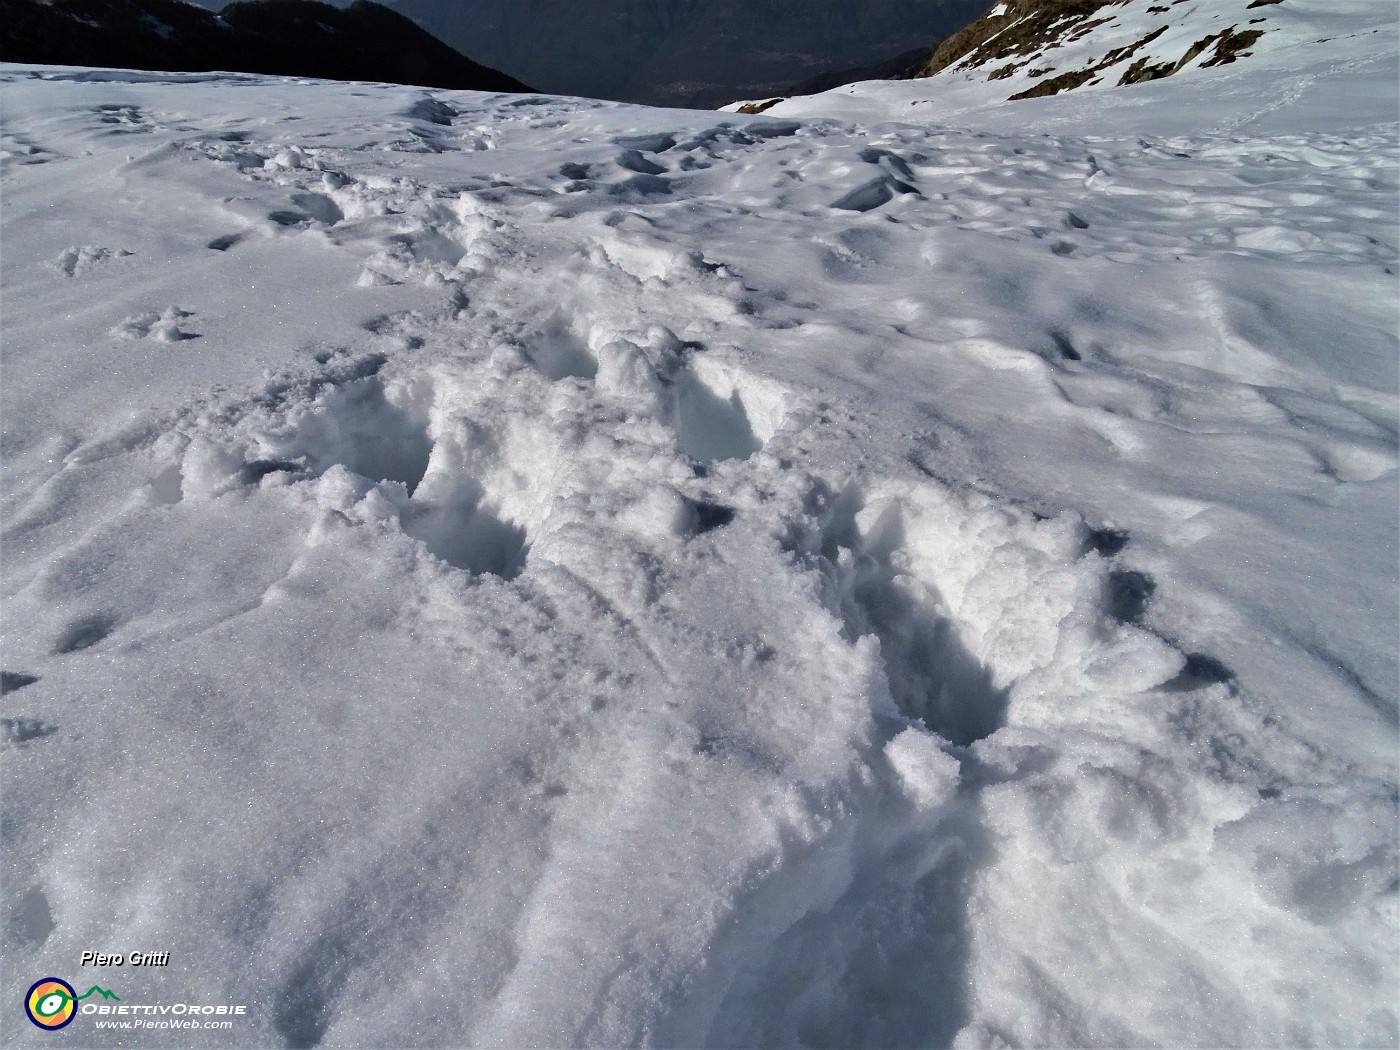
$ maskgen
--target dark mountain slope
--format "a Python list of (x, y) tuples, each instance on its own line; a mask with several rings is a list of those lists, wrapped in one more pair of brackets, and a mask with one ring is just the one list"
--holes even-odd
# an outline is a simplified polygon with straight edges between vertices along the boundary
[(342, 80), (384, 81), (453, 89), (530, 92), (534, 89), (498, 71), (471, 61), (396, 12), (366, 0), (358, 0), (345, 10), (311, 0), (264, 0), (229, 4), (218, 15), (178, 0), (0, 0), (0, 61), (176, 71), (224, 70)]
[(512, 70), (544, 90), (657, 104), (706, 107), (784, 92), (795, 83), (836, 70), (879, 64), (917, 44), (943, 39), (988, 9), (989, 0), (590, 0), (394, 0), (393, 6), (451, 44), (469, 49), (481, 59)]
[(929, 56), (929, 47), (918, 47), (881, 62), (824, 73), (794, 85), (784, 93), (789, 96), (798, 96), (818, 93), (856, 82), (880, 79), (910, 79), (925, 66)]

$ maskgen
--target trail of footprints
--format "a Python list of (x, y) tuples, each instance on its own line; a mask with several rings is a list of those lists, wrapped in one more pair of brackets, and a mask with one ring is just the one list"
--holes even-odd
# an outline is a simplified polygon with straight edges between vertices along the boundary
[[(825, 602), (851, 638), (878, 636), (892, 699), (901, 712), (962, 746), (993, 733), (1010, 718), (1016, 689), (1050, 659), (1055, 626), (1018, 619), (1018, 606), (1055, 605), (1068, 617), (1087, 579), (1097, 594), (1088, 613), (1119, 630), (1144, 632), (1155, 590), (1149, 577), (1121, 564), (1126, 536), (972, 498), (917, 473), (889, 469), (861, 479), (825, 476), (805, 447), (822, 442), (827, 413), (806, 395), (750, 373), (723, 349), (713, 350), (657, 325), (617, 333), (567, 305), (522, 324), (457, 292), (443, 317), (388, 316), (368, 326), (383, 353), (322, 355), (318, 372), (284, 380), (224, 414), (225, 424), (192, 423), (182, 455), (150, 487), (155, 503), (208, 498), (238, 486), (318, 485), (338, 470), (355, 481), (332, 501), (334, 514), (347, 524), (391, 523), (451, 569), (511, 581), (527, 571), (532, 557), (568, 557), (553, 537), (568, 528), (611, 529), (621, 544), (686, 543), (738, 526), (772, 534), (798, 570), (819, 574)], [(266, 157), (232, 131), (207, 150), (256, 178), (272, 178), (287, 187), (286, 207), (267, 213), (265, 231), (337, 230), (371, 248), (360, 283), (414, 280), (470, 290), (509, 252), (518, 267), (531, 257), (527, 236), (485, 192), (447, 198), (410, 185), (359, 184), (306, 150), (286, 149)], [(773, 121), (757, 126), (720, 125), (700, 135), (656, 134), (618, 137), (615, 165), (564, 164), (559, 191), (604, 201), (669, 193), (669, 180), (717, 163), (730, 151), (797, 134), (796, 123)], [(606, 292), (632, 296), (635, 316), (646, 317), (655, 277), (693, 290), (686, 300), (732, 311), (743, 288), (699, 253), (670, 247), (605, 214), (584, 252)], [(856, 212), (874, 210), (901, 196), (925, 199), (919, 167), (927, 156), (871, 145), (858, 155), (876, 173), (830, 206)], [(120, 625), (97, 613), (70, 622), (53, 641), (54, 656), (71, 659), (104, 642)], [(173, 307), (128, 318), (115, 333), (127, 338), (190, 339), (189, 312)], [(1165, 688), (1229, 688), (1234, 676), (1209, 654), (1190, 654)], [(407, 112), (417, 128), (437, 129), (439, 147), (461, 130), (456, 109), (427, 97)], [(6, 721), (7, 743), (19, 747), (54, 732), (45, 720), (23, 713)], [(211, 251), (229, 252), (258, 231), (253, 226), (209, 241)], [(79, 250), (70, 261), (74, 273), (107, 257)], [(466, 335), (467, 350), (448, 355), (431, 351)], [(1065, 229), (1086, 230), (1089, 221), (1069, 210)], [(120, 123), (137, 119), (123, 109), (103, 111)], [(7, 692), (27, 684), (18, 672), (5, 680)], [(794, 487), (778, 476), (794, 472), (803, 480)]]
[[(362, 476), (403, 486), (398, 516), (403, 529), (449, 565), (510, 578), (522, 571), (533, 537), (549, 516), (541, 509), (520, 523), (502, 511), (508, 505), (520, 512), (520, 493), (499, 491), (501, 481), (537, 473), (524, 464), (504, 462), (498, 443), (511, 441), (510, 426), (460, 428), (452, 406), (433, 402), (434, 377), (363, 377), (332, 392), (320, 391), (314, 406), (295, 409), (296, 424), (268, 428), (261, 440), (264, 449), (241, 469), (260, 478), (295, 473), (273, 465), (292, 464), (320, 474), (337, 463)], [(772, 391), (746, 395), (733, 374), (703, 379), (691, 361), (705, 349), (664, 333), (651, 346), (616, 338), (591, 346), (589, 327), (561, 311), (513, 339), (521, 360), (550, 383), (582, 382), (633, 398), (625, 411), (648, 413), (669, 432), (699, 478), (716, 462), (749, 457), (762, 446), (745, 400), (765, 402), (765, 419), (774, 415)], [(324, 166), (314, 153), (286, 151), (282, 163), (248, 154), (243, 142), (218, 145), (216, 153), (260, 179), (268, 172), (294, 186), (321, 171), (319, 188), (293, 190), (289, 208), (272, 212), (267, 219), (280, 228), (335, 227), (351, 212), (371, 227), (380, 215), (399, 232), (364, 239), (377, 247), (366, 260), (360, 283), (457, 282), (493, 269), (493, 243), (501, 240), (502, 221), (469, 199), (418, 198), (386, 204), (374, 201), (375, 192)], [(648, 156), (678, 146), (675, 135), (647, 135), (619, 138), (618, 168), (630, 175), (605, 193), (651, 192), (646, 182), (669, 170)], [(716, 502), (702, 488), (676, 495), (688, 528), (698, 535), (732, 521), (734, 510)], [(448, 134), (460, 114), (452, 107), (426, 97), (404, 113), (433, 134)], [(625, 237), (603, 249), (606, 265), (645, 279), (647, 248), (629, 253)], [(759, 140), (728, 126), (687, 146), (705, 152), (722, 139), (750, 144)], [(222, 236), (209, 243), (210, 250), (230, 251), (250, 235), (247, 231)], [(504, 403), (522, 392), (507, 388), (493, 410), (498, 418), (519, 414)], [(586, 184), (591, 168), (566, 165), (563, 174)], [(551, 497), (535, 491), (529, 499), (546, 507)], [(420, 337), (402, 335), (405, 346)]]
[[(658, 452), (676, 458), (668, 479), (655, 479), (676, 508), (664, 532), (695, 537), (731, 523), (737, 512), (714, 493), (713, 467), (748, 458), (762, 447), (765, 421), (782, 415), (781, 393), (727, 369), (705, 369), (693, 360), (706, 351), (660, 330), (649, 346), (614, 339), (594, 350), (563, 315), (554, 315), (515, 346), (498, 346), (495, 361), (509, 360), (513, 370), (493, 380), (472, 369), (430, 363), (401, 370), (384, 367), (383, 357), (330, 383), (306, 382), (253, 410), (255, 438), (241, 446), (242, 462), (227, 469), (240, 483), (277, 483), (317, 478), (338, 467), (378, 485), (370, 501), (441, 561), (462, 570), (512, 579), (524, 570), (531, 548), (556, 525), (555, 510), (571, 521), (581, 500), (602, 513), (625, 519), (629, 502), (647, 501), (650, 482), (639, 482), (619, 492), (595, 491), (587, 480), (600, 472), (605, 444), (618, 456), (636, 455), (636, 473), (645, 478)], [(413, 322), (388, 319), (376, 327), (380, 336), (403, 346)], [(634, 432), (629, 440), (608, 432), (607, 423)], [(595, 389), (601, 369), (605, 387), (611, 377), (622, 389)]]
[[(595, 550), (723, 543), (729, 529), (765, 534), (793, 569), (820, 580), (819, 597), (851, 641), (875, 635), (893, 708), (961, 749), (1015, 721), (1017, 700), (1054, 659), (1059, 625), (1087, 619), (1109, 644), (1124, 634), (1148, 634), (1155, 582), (1131, 565), (1128, 535), (952, 489), (895, 458), (856, 477), (831, 474), (849, 415), (749, 370), (727, 349), (654, 324), (618, 332), (569, 302), (521, 323), (478, 296), (473, 282), (497, 273), (502, 252), (527, 261), (531, 252), (507, 213), (468, 198), (404, 200), (300, 163), (276, 171), (289, 182), (285, 207), (207, 244), (210, 251), (235, 251), (248, 237), (320, 230), (361, 237), (370, 248), (361, 283), (416, 281), (457, 289), (442, 316), (389, 315), (367, 325), (372, 352), (322, 353), (306, 374), (276, 377), (254, 397), (192, 409), (148, 495), (156, 505), (298, 486), (341, 527), (398, 530), (449, 571), (469, 573), (484, 584), (524, 588), (533, 561), (567, 560), (586, 587), (588, 568), (565, 539), (580, 527), (604, 534)], [(632, 315), (673, 317), (673, 310), (649, 306), (659, 278), (678, 283), (698, 312), (732, 310), (742, 286), (697, 252), (677, 249), (605, 220), (587, 258), (608, 294), (630, 296)], [(658, 195), (665, 180), (713, 163), (737, 135), (722, 131), (688, 149), (671, 135), (620, 139), (615, 170), (562, 167), (567, 193), (597, 198)], [(353, 924), (331, 924), (313, 940), (278, 998), (275, 1025), (295, 1046), (318, 1043), (332, 1018), (345, 968), (325, 969), (357, 935)], [(38, 675), (6, 670), (0, 748), (37, 749), (64, 729), (22, 701)], [(872, 146), (860, 158), (878, 173), (833, 206), (863, 212), (921, 192), (910, 161)], [(121, 642), (118, 619), (94, 611), (68, 620), (51, 639), (52, 660), (82, 660)], [(1233, 690), (1232, 672), (1209, 654), (1185, 654), (1158, 688), (1179, 691)], [(191, 312), (173, 308), (128, 318), (118, 335), (180, 341), (194, 337)], [(54, 926), (42, 888), (34, 887), (11, 911), (15, 940), (40, 944)], [(459, 114), (426, 106), (416, 118), (450, 132)], [(723, 761), (726, 740), (702, 736), (698, 749)], [(443, 857), (470, 856), (470, 842), (443, 849)]]
[[(700, 365), (706, 351), (671, 337), (631, 349), (654, 393), (651, 421), (661, 426), (679, 469), (642, 487), (675, 506), (669, 517), (646, 515), (641, 526), (683, 543), (737, 525), (774, 534), (798, 570), (815, 572), (823, 581), (823, 598), (851, 638), (878, 636), (892, 699), (900, 712), (957, 745), (969, 745), (1007, 724), (1017, 686), (1030, 681), (1054, 655), (1054, 631), (1076, 615), (1103, 622), (1102, 633), (1152, 635), (1147, 623), (1156, 588), (1150, 576), (1122, 563), (1129, 537), (1111, 528), (1091, 529), (1073, 514), (1054, 519), (992, 500), (956, 494), (924, 478), (829, 479), (807, 471), (793, 453), (822, 415), (793, 392), (768, 390), (734, 370)], [(626, 350), (614, 343), (597, 352), (558, 316), (547, 320), (496, 389), (478, 373), (455, 374), (452, 367), (427, 362), (397, 370), (382, 356), (332, 364), (336, 373), (289, 388), (253, 412), (258, 425), (230, 482), (243, 485), (312, 483), (338, 468), (364, 479), (353, 505), (341, 506), (348, 522), (396, 522), (398, 528), (451, 568), (510, 581), (527, 570), (533, 551), (563, 524), (578, 525), (577, 500), (606, 498), (607, 492), (589, 492), (597, 432), (578, 425), (608, 411), (590, 396), (603, 357)], [(1186, 654), (1157, 685), (1172, 692), (1233, 686), (1230, 670), (1209, 654)], [(75, 625), (59, 648), (75, 651), (101, 637), (102, 625)], [(789, 470), (802, 475), (798, 502), (768, 496)], [(611, 442), (619, 458), (656, 456), (655, 439), (642, 438), (631, 448)], [(402, 341), (409, 319), (386, 319), (375, 327), (382, 338)], [(1049, 607), (1047, 619), (1025, 618), (1019, 609)], [(460, 401), (462, 388), (476, 388), (474, 404)], [(575, 414), (560, 421), (559, 405), (570, 404)], [(640, 488), (623, 499), (646, 500)], [(766, 412), (776, 425), (757, 423)]]

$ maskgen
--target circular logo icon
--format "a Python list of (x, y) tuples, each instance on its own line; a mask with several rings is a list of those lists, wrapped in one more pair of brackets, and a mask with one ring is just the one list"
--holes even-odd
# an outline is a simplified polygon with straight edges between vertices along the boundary
[(49, 977), (36, 982), (28, 991), (25, 1001), (26, 1014), (35, 1025), (47, 1030), (57, 1030), (71, 1023), (76, 1012), (76, 993), (72, 986), (61, 979)]

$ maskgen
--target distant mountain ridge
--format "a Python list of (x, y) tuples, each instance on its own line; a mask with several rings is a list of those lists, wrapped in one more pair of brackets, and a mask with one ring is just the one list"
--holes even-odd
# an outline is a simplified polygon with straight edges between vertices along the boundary
[(788, 95), (814, 94), (847, 84), (864, 80), (913, 78), (924, 67), (928, 58), (929, 48), (925, 46), (911, 49), (883, 62), (824, 73), (794, 85), (786, 91)]
[(0, 0), (0, 61), (194, 72), (222, 70), (340, 80), (382, 81), (451, 89), (520, 92), (535, 90), (516, 79), (465, 57), (398, 13), (368, 0), (357, 0), (345, 10), (314, 0), (265, 0), (231, 3), (218, 13), (177, 0)]
[(740, 98), (785, 92), (792, 85), (839, 70), (887, 64), (894, 56), (950, 35), (988, 9), (989, 0), (719, 0), (528, 0), (391, 0), (393, 7), (454, 46), (466, 48), (482, 60), (508, 70), (549, 92), (587, 95), (658, 105), (712, 107)]

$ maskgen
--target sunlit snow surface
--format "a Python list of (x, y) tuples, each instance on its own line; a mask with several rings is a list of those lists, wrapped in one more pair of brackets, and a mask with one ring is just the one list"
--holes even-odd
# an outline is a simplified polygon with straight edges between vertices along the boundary
[[(794, 120), (367, 85), (3, 67), (3, 116), (4, 1040), (77, 1045), (671, 1046), (1396, 1045), (1396, 25), (1388, 3), (1335, 5), (1330, 44), (1136, 88), (937, 113), (882, 85), (853, 111)], [(16, 1006), (30, 983), (52, 973), (79, 984), (81, 951), (170, 951), (169, 967), (101, 972), (123, 1000), (248, 1003), (233, 1032), (112, 1032), (81, 1015), (62, 1036), (39, 1036)]]

